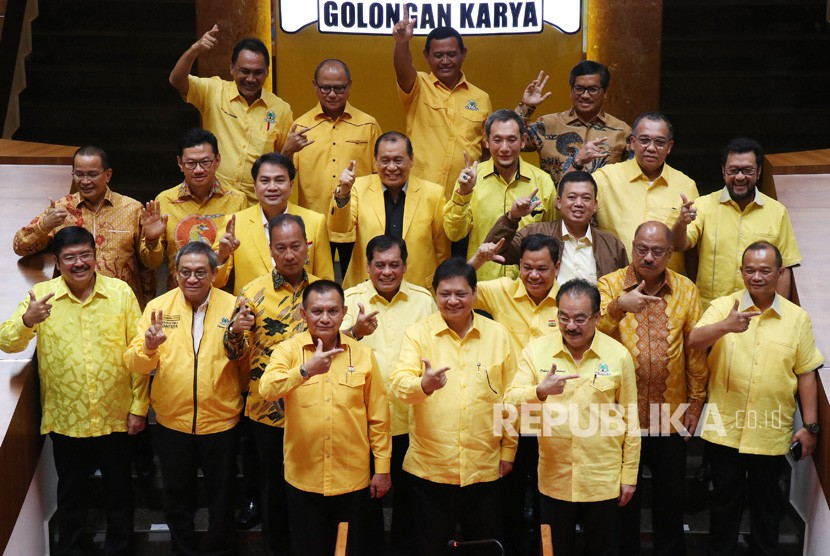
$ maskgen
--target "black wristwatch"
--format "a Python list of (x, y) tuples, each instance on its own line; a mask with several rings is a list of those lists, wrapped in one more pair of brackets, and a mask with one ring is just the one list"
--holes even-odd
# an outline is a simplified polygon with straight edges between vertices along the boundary
[(803, 423), (803, 428), (807, 430), (812, 436), (817, 436), (820, 431), (820, 425), (817, 423), (805, 423), (804, 425)]
[(304, 365), (301, 365), (299, 371), (303, 379), (308, 379), (310, 375)]
[(578, 164), (574, 158), (572, 163), (572, 167), (576, 170), (579, 171), (583, 171), (584, 169), (584, 165), (580, 164)]

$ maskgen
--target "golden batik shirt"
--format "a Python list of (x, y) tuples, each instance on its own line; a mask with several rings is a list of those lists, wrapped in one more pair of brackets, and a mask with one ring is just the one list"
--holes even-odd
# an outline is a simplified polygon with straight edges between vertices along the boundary
[[(285, 414), (283, 400), (266, 401), (259, 392), (259, 382), (269, 362), (274, 347), (279, 343), (305, 330), (305, 322), (300, 314), (303, 291), (307, 285), (318, 279), (304, 272), (302, 283), (296, 292), (275, 267), (271, 272), (260, 276), (242, 288), (239, 294), (244, 300), (254, 316), (255, 321), (251, 329), (243, 334), (233, 334), (226, 330), (224, 341), (226, 350), (240, 357), (246, 352), (250, 363), (250, 379), (245, 409), (245, 415), (254, 421), (273, 426), (283, 427)], [(239, 312), (241, 306), (238, 299), (234, 314)]]
[(134, 293), (123, 281), (96, 273), (94, 289), (83, 303), (71, 293), (62, 277), (35, 284), (31, 289), (38, 300), (53, 292), (51, 314), (46, 320), (28, 329), (21, 320), (31, 301), (27, 294), (12, 316), (0, 326), (0, 350), (9, 353), (22, 352), (36, 335), (38, 373), (40, 381), (40, 400), (42, 411), (40, 434), (52, 432), (76, 438), (103, 436), (115, 432), (126, 432), (128, 414), (146, 416), (149, 406), (149, 377), (132, 374), (123, 361), (123, 355), (134, 335), (141, 313)]
[[(601, 278), (597, 285), (601, 295), (601, 317), (598, 328), (623, 344), (631, 353), (635, 361), (640, 425), (645, 429), (660, 431), (668, 423), (650, 423), (651, 404), (668, 404), (672, 416), (680, 404), (689, 403), (687, 411), (699, 418), (706, 398), (706, 391), (709, 374), (705, 351), (687, 348), (689, 335), (702, 314), (700, 298), (696, 286), (688, 278), (666, 269), (663, 285), (656, 293), (650, 294), (661, 299), (648, 303), (640, 313), (627, 313), (619, 308), (618, 297), (638, 288), (640, 281), (631, 265)], [(672, 425), (671, 432), (677, 432)]]
[(67, 209), (68, 215), (62, 224), (49, 232), (44, 229), (42, 223), (46, 210), (15, 234), (13, 244), (14, 252), (22, 257), (43, 251), (57, 232), (66, 227), (79, 225), (94, 235), (96, 247), (96, 270), (102, 274), (120, 279), (128, 283), (142, 305), (153, 295), (143, 281), (141, 271), (145, 268), (154, 268), (153, 264), (163, 252), (159, 244), (149, 248), (142, 239), (140, 224), (142, 206), (140, 202), (112, 191), (108, 188), (102, 203), (96, 211), (91, 210), (80, 193), (74, 193), (55, 201), (55, 207)]

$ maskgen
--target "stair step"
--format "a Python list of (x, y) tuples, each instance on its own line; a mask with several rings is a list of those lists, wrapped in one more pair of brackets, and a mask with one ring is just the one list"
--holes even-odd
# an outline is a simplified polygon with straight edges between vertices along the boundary
[(27, 92), (22, 98), (60, 100), (62, 104), (79, 100), (87, 103), (106, 104), (110, 105), (123, 104), (134, 106), (144, 104), (172, 104), (185, 105), (179, 94), (168, 82), (169, 70), (127, 67), (111, 70), (101, 66), (89, 65), (48, 65), (34, 62), (27, 65)]
[(824, 92), (830, 90), (830, 72), (823, 72), (814, 74), (798, 73), (774, 75), (753, 73), (734, 75), (693, 75), (667, 70), (663, 77), (661, 85), (661, 102), (667, 111), (674, 106), (682, 106), (685, 110), (696, 111), (717, 106), (727, 112), (734, 110), (746, 110), (781, 106), (793, 111), (828, 110)]
[(160, 33), (146, 34), (126, 39), (123, 34), (108, 32), (79, 36), (64, 29), (37, 29), (33, 31), (33, 51), (27, 61), (33, 65), (50, 64), (60, 66), (73, 65), (81, 61), (85, 63), (93, 62), (100, 67), (110, 70), (120, 70), (125, 68), (158, 69), (172, 68), (182, 52), (188, 49), (193, 42), (192, 33)]
[(151, 29), (155, 32), (181, 32), (183, 28), (189, 30), (195, 27), (194, 16), (194, 1), (144, 0), (140, 1), (84, 0), (40, 0), (39, 5), (39, 13), (36, 23), (37, 27), (70, 29), (82, 36), (101, 27), (103, 21), (109, 30), (123, 30), (129, 35), (141, 29)]

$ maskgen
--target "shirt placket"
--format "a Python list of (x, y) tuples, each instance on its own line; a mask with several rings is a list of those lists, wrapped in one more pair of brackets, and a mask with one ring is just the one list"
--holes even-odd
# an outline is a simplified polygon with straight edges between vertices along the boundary
[(331, 369), (325, 376), (325, 380), (323, 384), (325, 421), (324, 426), (325, 437), (324, 442), (324, 457), (323, 468), (324, 483), (323, 487), (324, 493), (331, 493), (334, 487), (333, 456), (334, 433), (333, 430), (333, 410), (334, 404), (333, 397), (334, 385), (332, 377), (333, 369)]

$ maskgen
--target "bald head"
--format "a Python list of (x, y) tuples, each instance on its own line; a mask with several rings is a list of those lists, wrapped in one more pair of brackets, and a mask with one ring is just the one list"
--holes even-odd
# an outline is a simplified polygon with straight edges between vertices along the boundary
[(636, 229), (634, 239), (635, 243), (646, 236), (653, 238), (662, 235), (662, 240), (663, 238), (668, 246), (672, 245), (673, 237), (671, 229), (662, 222), (654, 221), (648, 221), (639, 225)]

